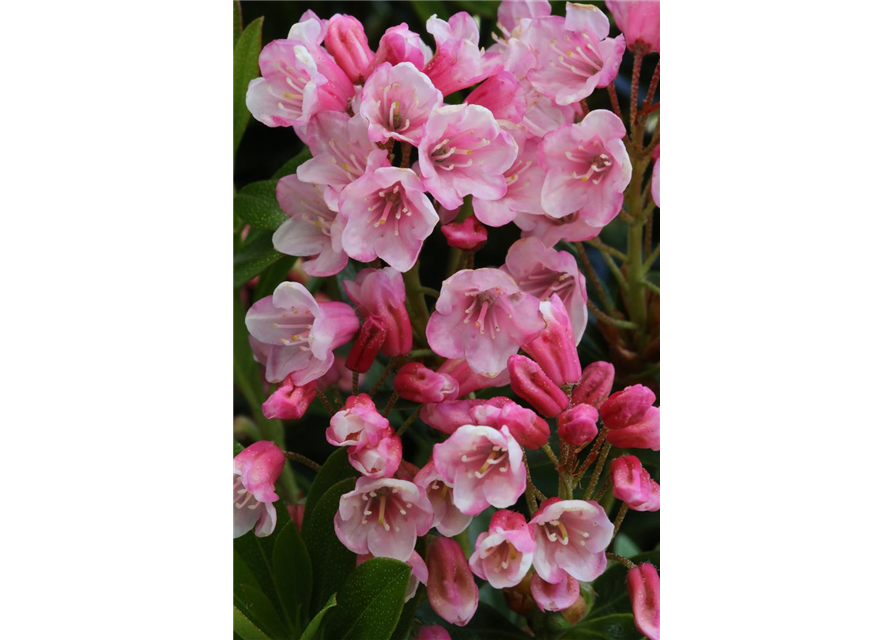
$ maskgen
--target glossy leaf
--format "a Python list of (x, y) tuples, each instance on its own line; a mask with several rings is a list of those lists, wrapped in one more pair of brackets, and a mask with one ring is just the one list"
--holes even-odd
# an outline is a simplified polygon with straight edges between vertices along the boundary
[(407, 563), (387, 558), (374, 558), (356, 567), (338, 591), (339, 615), (330, 618), (326, 625), (326, 640), (348, 640), (361, 637), (365, 640), (388, 640), (400, 619), (411, 569)]
[(615, 614), (593, 619), (587, 618), (570, 629), (561, 636), (563, 640), (643, 640), (643, 636), (635, 627), (632, 614)]
[(234, 92), (233, 114), (234, 134), (234, 141), (233, 153), (235, 154), (251, 116), (246, 105), (246, 95), (249, 83), (253, 79), (259, 76), (258, 60), (261, 49), (261, 37), (263, 16), (255, 20), (245, 28), (235, 45), (233, 56), (234, 80), (233, 88)]
[(257, 623), (262, 630), (272, 637), (276, 638), (287, 637), (288, 633), (279, 612), (264, 592), (254, 585), (244, 584), (240, 587), (244, 595), (243, 600), (246, 607), (244, 613)]
[(258, 229), (275, 230), (288, 218), (279, 205), (276, 195), (277, 180), (266, 180), (248, 184), (239, 191), (234, 198), (234, 213), (243, 221)]
[(242, 13), (240, 1), (236, 0), (233, 3), (234, 14), (233, 17), (233, 24), (234, 46), (237, 42), (242, 32)]
[[(632, 613), (626, 581), (628, 570), (622, 565), (618, 563), (611, 566), (599, 577), (592, 584), (595, 595), (595, 600), (592, 608), (585, 619), (594, 619), (617, 613)], [(649, 562), (659, 568), (659, 551), (651, 551), (630, 558), (634, 563)]]
[(233, 629), (236, 634), (244, 640), (271, 640), (266, 634), (257, 627), (244, 613), (235, 606), (233, 608), (234, 612)]
[(333, 485), (347, 478), (359, 478), (359, 473), (350, 465), (346, 448), (340, 448), (331, 454), (317, 474), (308, 494), (305, 504), (305, 522), (309, 517), (319, 500)]
[(256, 234), (247, 240), (240, 250), (234, 257), (233, 287), (237, 288), (245, 284), (273, 263), (284, 256), (272, 246), (272, 231), (266, 230)]
[(304, 630), (301, 636), (300, 640), (314, 640), (318, 637), (317, 635), (320, 627), (328, 611), (337, 605), (337, 601), (336, 594), (333, 594), (322, 609), (317, 613)]
[(276, 538), (272, 558), (274, 583), (285, 613), (293, 625), (299, 626), (301, 613), (308, 613), (312, 589), (312, 567), (307, 549), (294, 524), (283, 528)]

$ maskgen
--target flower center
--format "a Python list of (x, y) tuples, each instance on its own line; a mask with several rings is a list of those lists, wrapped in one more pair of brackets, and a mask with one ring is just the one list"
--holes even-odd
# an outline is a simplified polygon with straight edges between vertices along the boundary
[[(329, 139), (328, 144), (331, 150), (331, 155), (329, 159), (330, 164), (337, 165), (345, 173), (346, 177), (349, 182), (364, 174), (365, 168), (362, 162), (356, 157), (355, 153), (349, 151), (337, 144), (334, 139)], [(331, 218), (328, 225), (331, 226)]]
[(382, 526), (387, 533), (393, 527), (396, 532), (400, 532), (400, 526), (398, 521), (402, 520), (401, 516), (406, 516), (408, 511), (412, 507), (411, 503), (403, 501), (399, 496), (399, 488), (393, 487), (389, 496), (386, 486), (379, 490), (374, 490), (362, 495), (362, 499), (365, 503), (361, 525), (367, 524), (369, 516), (377, 515), (377, 518), (373, 526), (378, 525)]
[(529, 274), (526, 278), (517, 280), (526, 292), (537, 297), (541, 300), (545, 300), (551, 297), (552, 293), (558, 293), (564, 300), (564, 294), (568, 293), (568, 288), (573, 288), (574, 282), (572, 274), (565, 272), (560, 272), (551, 271), (541, 264), (538, 273)]
[(504, 292), (499, 286), (482, 292), (469, 291), (465, 295), (472, 298), (471, 304), (465, 311), (466, 317), (463, 324), (468, 324), (475, 318), (474, 326), (479, 329), (482, 336), (488, 326), (491, 338), (495, 338), (500, 329), (497, 316), (493, 311), (502, 307), (509, 320), (513, 318), (510, 308), (503, 308), (506, 303), (503, 296)]
[(393, 221), (392, 227), (394, 236), (400, 236), (400, 231), (399, 222), (403, 216), (412, 217), (412, 211), (404, 199), (405, 194), (401, 184), (398, 183), (378, 192), (378, 199), (376, 203), (368, 207), (366, 211), (373, 212), (377, 211), (378, 218), (371, 224), (376, 229), (382, 225), (386, 225), (389, 221)]
[(234, 491), (234, 496), (233, 503), (235, 508), (238, 509), (246, 508), (250, 510), (256, 509), (261, 504), (243, 485), (240, 476), (236, 476), (233, 487)]
[[(550, 49), (558, 55), (559, 65), (576, 75), (587, 78), (598, 73), (603, 68), (603, 62), (594, 46), (589, 42), (590, 38), (587, 34), (582, 34), (582, 39), (578, 37), (572, 40), (570, 36), (565, 36), (564, 48), (559, 48), (557, 41), (553, 39), (550, 44)], [(549, 63), (557, 68), (554, 60)]]
[[(474, 160), (468, 157), (466, 163), (459, 163), (451, 156), (472, 156), (474, 151), (487, 147), (492, 141), (475, 134), (474, 129), (451, 134), (454, 138), (445, 138), (432, 148), (430, 153), (431, 159), (437, 166), (438, 170), (451, 171), (457, 168), (465, 168), (473, 166)], [(478, 165), (482, 164), (483, 160), (479, 160)]]
[(476, 477), (480, 479), (484, 478), (492, 468), (498, 468), (499, 473), (505, 473), (508, 469), (508, 463), (502, 466), (498, 466), (501, 462), (507, 458), (508, 448), (497, 446), (493, 446), (489, 450), (485, 448), (480, 449), (472, 455), (463, 454), (461, 458), (462, 462), (471, 462), (476, 463), (484, 458), (483, 462), (478, 470), (467, 470), (467, 477)]
[(287, 87), (282, 89), (282, 96), (277, 95), (276, 90), (272, 82), (268, 84), (268, 89), (271, 94), (278, 99), (277, 106), (290, 117), (299, 117), (303, 111), (303, 106), (304, 90), (309, 80), (309, 75), (304, 72), (300, 72), (289, 66), (283, 66), (281, 62), (277, 60), (276, 64), (278, 69), (284, 74)]
[[(313, 322), (309, 322), (283, 323), (282, 322), (274, 323), (272, 326), (277, 329), (296, 330), (289, 338), (280, 338), (280, 342), (285, 346), (289, 346), (298, 345), (301, 351), (309, 351), (313, 341), (313, 337), (311, 333)], [(292, 313), (300, 314), (302, 310), (294, 309)]]

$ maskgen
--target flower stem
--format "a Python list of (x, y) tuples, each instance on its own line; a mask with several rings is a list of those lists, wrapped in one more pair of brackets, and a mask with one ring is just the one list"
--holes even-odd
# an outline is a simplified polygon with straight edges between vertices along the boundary
[(402, 361), (402, 357), (396, 357), (390, 359), (384, 370), (369, 392), (369, 397), (374, 397), (393, 369)]
[(390, 397), (388, 402), (383, 412), (382, 413), (383, 417), (387, 418), (390, 412), (393, 408), (399, 398), (399, 395), (395, 390)]
[(619, 511), (615, 519), (614, 524), (613, 536), (616, 536), (619, 530), (623, 520), (628, 510), (628, 505), (624, 502), (621, 506)]
[(631, 569), (635, 567), (634, 563), (628, 559), (622, 556), (609, 552), (607, 552), (606, 555), (607, 559), (613, 560), (618, 562), (625, 566), (627, 569)]
[(589, 500), (594, 492), (609, 452), (612, 446), (610, 443), (605, 443), (603, 446), (591, 478), (590, 483), (584, 495), (584, 500)]
[(359, 372), (353, 370), (352, 375), (352, 391), (353, 395), (358, 395), (359, 392), (358, 387), (359, 376)]
[(407, 304), (409, 305), (410, 319), (417, 339), (421, 346), (428, 347), (425, 333), (429, 317), (429, 313), (422, 288), (419, 273), (420, 261), (417, 260), (411, 269), (403, 274), (403, 278), (406, 289), (407, 299)]
[(416, 419), (419, 415), (423, 405), (419, 405), (413, 412), (404, 422), (397, 431), (397, 436), (402, 436), (411, 425)]
[(316, 396), (324, 406), (331, 417), (335, 413), (334, 409), (325, 395), (320, 389), (317, 389)]
[(299, 462), (312, 469), (318, 472), (321, 468), (321, 465), (302, 455), (298, 453), (284, 450), (282, 451), (287, 459)]

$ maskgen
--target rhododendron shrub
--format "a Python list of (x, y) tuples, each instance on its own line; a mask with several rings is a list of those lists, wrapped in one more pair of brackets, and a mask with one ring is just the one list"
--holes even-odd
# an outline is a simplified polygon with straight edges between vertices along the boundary
[(659, 323), (659, 1), (610, 0), (606, 8), (584, 3), (508, 0), (498, 3), (354, 3), (357, 13), (316, 13), (299, 3), (235, 3), (234, 91), (234, 458), (233, 462), (234, 634), (244, 640), (463, 638), (659, 638), (660, 448)]

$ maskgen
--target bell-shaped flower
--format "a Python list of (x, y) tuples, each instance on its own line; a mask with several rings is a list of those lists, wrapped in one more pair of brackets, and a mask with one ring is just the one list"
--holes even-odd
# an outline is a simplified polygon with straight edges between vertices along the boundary
[(416, 640), (451, 640), (449, 633), (442, 626), (436, 625), (427, 625), (419, 628), (419, 632)]
[(442, 95), (434, 86), (429, 78), (408, 61), (393, 66), (385, 61), (373, 71), (363, 87), (362, 100), (359, 113), (368, 121), (368, 135), (373, 142), (385, 143), (391, 138), (410, 143), (417, 146), (422, 138), (425, 124), (431, 112), (442, 105)]
[(555, 384), (563, 387), (578, 382), (582, 375), (572, 324), (565, 309), (565, 304), (557, 293), (553, 293), (550, 299), (539, 303), (546, 323), (546, 328), (536, 339), (522, 346), (523, 350), (529, 354)]
[(367, 72), (367, 76), (380, 64), (387, 62), (395, 66), (403, 62), (409, 62), (421, 71), (425, 65), (433, 56), (433, 52), (421, 39), (419, 35), (409, 29), (406, 23), (402, 23), (387, 29), (381, 39), (377, 50)]
[(362, 78), (373, 57), (373, 53), (368, 45), (368, 40), (361, 22), (353, 16), (341, 14), (335, 14), (328, 22), (328, 28), (325, 37), (325, 45), (326, 49), (353, 83), (359, 82)]
[(434, 404), (426, 404), (420, 414), (421, 420), (433, 428), (447, 434), (452, 434), (460, 427), (465, 425), (474, 424), (474, 420), (471, 416), (471, 412), (474, 407), (490, 404), (499, 408), (511, 400), (507, 398), (499, 397), (491, 399), (473, 399), (446, 401)]
[(579, 582), (565, 571), (562, 578), (559, 582), (553, 584), (543, 580), (538, 574), (532, 577), (530, 585), (530, 591), (540, 611), (562, 611), (574, 605), (580, 596)]
[(611, 464), (611, 473), (614, 497), (626, 503), (630, 509), (638, 511), (657, 511), (660, 507), (660, 486), (656, 481), (652, 480), (648, 472), (643, 467), (637, 456), (628, 455), (614, 459)]
[(639, 419), (621, 428), (613, 428), (608, 430), (607, 439), (613, 446), (627, 448), (645, 448), (660, 451), (660, 407), (649, 407)]
[(438, 403), (447, 400), (455, 400), (458, 396), (458, 382), (448, 374), (438, 373), (427, 368), (421, 363), (415, 362), (402, 366), (393, 379), (394, 389), (401, 398), (418, 403)]
[(310, 403), (316, 397), (317, 382), (313, 381), (301, 386), (294, 385), (290, 376), (283, 381), (278, 389), (262, 404), (263, 416), (268, 419), (292, 420), (302, 418)]
[(479, 105), (489, 109), (497, 120), (509, 121), (517, 124), (521, 122), (527, 110), (527, 98), (521, 87), (519, 80), (510, 72), (502, 71), (486, 79), (466, 97), (466, 103)]
[(589, 365), (583, 370), (581, 379), (572, 392), (572, 400), (574, 404), (587, 404), (599, 409), (611, 394), (615, 373), (613, 365), (608, 362), (599, 361)]
[(427, 595), (432, 608), (441, 618), (454, 625), (465, 626), (473, 616), (478, 606), (479, 592), (461, 547), (455, 540), (445, 537), (438, 537), (428, 546), (427, 557), (429, 580)]
[(466, 529), (472, 520), (472, 516), (464, 514), (457, 509), (453, 501), (453, 494), (452, 487), (444, 481), (443, 477), (438, 472), (433, 461), (429, 461), (416, 475), (413, 480), (427, 497), (431, 503), (434, 515), (432, 525), (443, 535), (449, 537), (457, 535)]
[(474, 574), (490, 583), (496, 589), (512, 587), (520, 583), (532, 565), (536, 544), (532, 529), (522, 514), (506, 510), (499, 510), (492, 516), (488, 531), (480, 533), (475, 544), (475, 550), (469, 560), (470, 568)]
[(281, 473), (285, 463), (284, 453), (275, 443), (263, 441), (254, 443), (233, 458), (233, 496), (234, 517), (233, 522), (233, 537), (237, 538), (245, 534), (254, 526), (257, 537), (269, 536), (275, 529), (277, 518), (276, 510), (273, 504), (278, 498), (275, 489), (275, 484)]
[(473, 85), (481, 81), (486, 75), (479, 43), (479, 30), (477, 22), (465, 11), (454, 14), (447, 23), (433, 14), (426, 23), (426, 30), (435, 37), (436, 49), (434, 56), (424, 67), (425, 73), (444, 96)]
[(506, 427), (518, 443), (525, 448), (533, 450), (538, 449), (548, 442), (549, 434), (549, 424), (532, 410), (525, 408), (506, 398), (493, 398), (479, 405), (470, 407), (471, 424), (489, 426), (495, 428)]
[(601, 223), (594, 221), (588, 220), (578, 211), (559, 218), (554, 218), (548, 215), (540, 215), (518, 212), (514, 221), (517, 226), (522, 229), (521, 238), (537, 237), (548, 247), (552, 247), (560, 241), (574, 242), (588, 240), (597, 236), (608, 222)]
[(632, 606), (633, 617), (636, 628), (650, 640), (660, 640), (660, 582), (658, 573), (655, 567), (649, 563), (643, 563), (636, 566), (628, 572), (627, 577), (628, 592)]
[(399, 466), (402, 459), (402, 442), (393, 429), (389, 427), (376, 445), (369, 445), (353, 446), (348, 449), (348, 458), (351, 465), (365, 476), (372, 478), (382, 478), (393, 477)]
[(542, 503), (530, 521), (534, 528), (537, 545), (533, 562), (537, 574), (545, 581), (554, 584), (564, 580), (564, 571), (580, 581), (590, 582), (603, 573), (606, 567), (605, 551), (613, 536), (613, 525), (602, 507), (594, 501), (572, 500), (562, 500), (558, 498), (551, 498)]
[(509, 384), (509, 374), (507, 368), (494, 378), (483, 375), (472, 371), (465, 359), (451, 359), (445, 361), (436, 371), (450, 375), (459, 383), (458, 397), (464, 396), (471, 392), (487, 388), (504, 386)]
[(386, 329), (386, 337), (381, 349), (384, 355), (389, 357), (408, 354), (412, 347), (412, 328), (405, 305), (406, 297), (405, 286), (400, 272), (393, 268), (388, 267), (381, 269), (368, 268), (361, 270), (353, 281), (344, 280), (343, 285), (348, 296), (355, 305), (360, 316), (365, 319), (374, 318)]
[(598, 433), (597, 422), (599, 415), (597, 409), (587, 404), (578, 404), (558, 415), (558, 434), (561, 440), (575, 447), (581, 447), (594, 439)]
[(379, 414), (370, 396), (364, 393), (348, 398), (343, 409), (334, 414), (330, 420), (330, 424), (326, 431), (326, 439), (332, 445), (342, 447), (375, 446), (386, 434), (391, 427), (387, 419)]
[(529, 358), (519, 355), (512, 355), (508, 361), (512, 390), (533, 406), (535, 410), (545, 417), (555, 417), (565, 409), (569, 403), (567, 395), (549, 378), (538, 364)]
[(640, 50), (644, 53), (660, 52), (660, 0), (607, 0), (606, 4), (614, 18), (617, 26), (624, 35), (628, 46), (631, 51)]
[(467, 251), (477, 251), (483, 246), (487, 239), (488, 234), (486, 229), (474, 216), (470, 216), (461, 222), (452, 222), (441, 226), (441, 230), (445, 237), (449, 246), (458, 248)]

